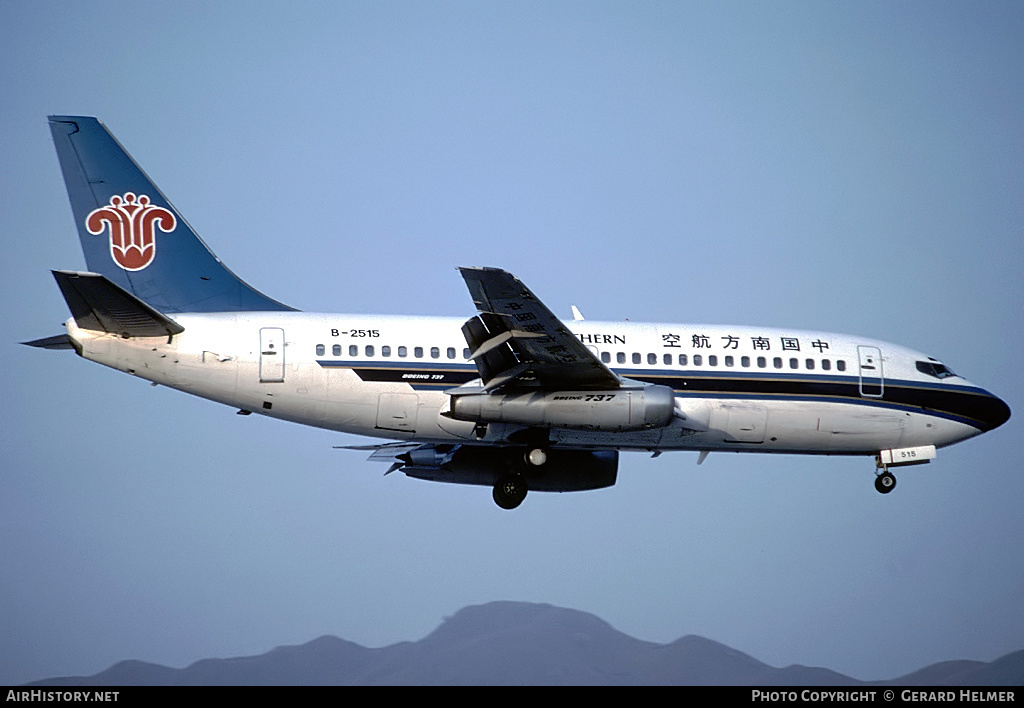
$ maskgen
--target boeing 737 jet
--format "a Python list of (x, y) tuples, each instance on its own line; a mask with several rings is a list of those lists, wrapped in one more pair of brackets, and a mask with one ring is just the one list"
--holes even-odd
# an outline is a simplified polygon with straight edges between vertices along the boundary
[(713, 451), (873, 456), (876, 487), (888, 494), (896, 484), (891, 468), (930, 462), (938, 449), (996, 428), (1010, 418), (1010, 408), (998, 397), (964, 379), (938, 360), (902, 346), (857, 336), (765, 327), (589, 321), (574, 311), (574, 320), (561, 322), (517, 277), (497, 268), (459, 267), (477, 313), (468, 318), (307, 313), (293, 309), (254, 290), (226, 268), (103, 125), (92, 117), (53, 116), (48, 119), (89, 272), (52, 271), (72, 314), (63, 334), (26, 343), (50, 349), (74, 349), (80, 356), (146, 380), (232, 406), (242, 415), (255, 413), (336, 431), (390, 440), (356, 448), (410, 476), (432, 481), (491, 486), (495, 502), (506, 510), (520, 505), (529, 490), (564, 492), (602, 488), (615, 484), (620, 452), (698, 451), (698, 463)]

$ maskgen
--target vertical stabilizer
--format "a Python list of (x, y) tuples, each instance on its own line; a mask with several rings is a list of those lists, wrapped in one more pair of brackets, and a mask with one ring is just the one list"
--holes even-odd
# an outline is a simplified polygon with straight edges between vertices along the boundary
[(293, 309), (267, 297), (246, 284), (223, 265), (105, 127), (93, 117), (51, 116), (49, 122), (87, 264), (89, 270), (102, 275), (160, 312), (276, 311)]

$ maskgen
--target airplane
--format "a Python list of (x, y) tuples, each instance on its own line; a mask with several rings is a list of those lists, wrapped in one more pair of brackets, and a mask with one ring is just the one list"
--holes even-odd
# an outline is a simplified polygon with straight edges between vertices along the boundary
[(253, 413), (389, 442), (351, 446), (413, 478), (492, 487), (493, 500), (504, 510), (518, 507), (529, 490), (566, 492), (606, 488), (616, 483), (619, 452), (697, 451), (700, 465), (711, 451), (874, 456), (876, 490), (887, 495), (897, 483), (892, 468), (931, 462), (939, 449), (1001, 426), (1011, 416), (1007, 403), (956, 374), (941, 361), (899, 345), (852, 335), (769, 327), (590, 321), (573, 306), (573, 320), (561, 321), (516, 276), (495, 267), (458, 267), (477, 312), (469, 318), (312, 313), (296, 310), (253, 289), (224, 266), (100, 121), (93, 117), (50, 116), (49, 123), (89, 271), (51, 271), (71, 311), (64, 334), (24, 343), (48, 349), (74, 349), (79, 356), (146, 380)]

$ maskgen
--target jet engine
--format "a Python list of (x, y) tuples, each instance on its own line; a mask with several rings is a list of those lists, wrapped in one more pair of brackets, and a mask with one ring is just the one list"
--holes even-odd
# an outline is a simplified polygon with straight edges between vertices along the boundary
[(666, 386), (653, 385), (632, 389), (585, 391), (542, 391), (501, 394), (471, 393), (451, 396), (450, 409), (442, 414), (458, 420), (488, 423), (503, 423), (546, 428), (560, 428), (606, 432), (635, 431), (668, 426), (674, 416), (675, 398), (672, 389)]

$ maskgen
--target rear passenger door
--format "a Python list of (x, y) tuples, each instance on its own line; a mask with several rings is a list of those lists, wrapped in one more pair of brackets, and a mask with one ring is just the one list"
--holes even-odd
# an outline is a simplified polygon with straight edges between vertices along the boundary
[(260, 328), (260, 359), (259, 370), (261, 382), (283, 382), (285, 370), (285, 345), (283, 329), (275, 327)]

